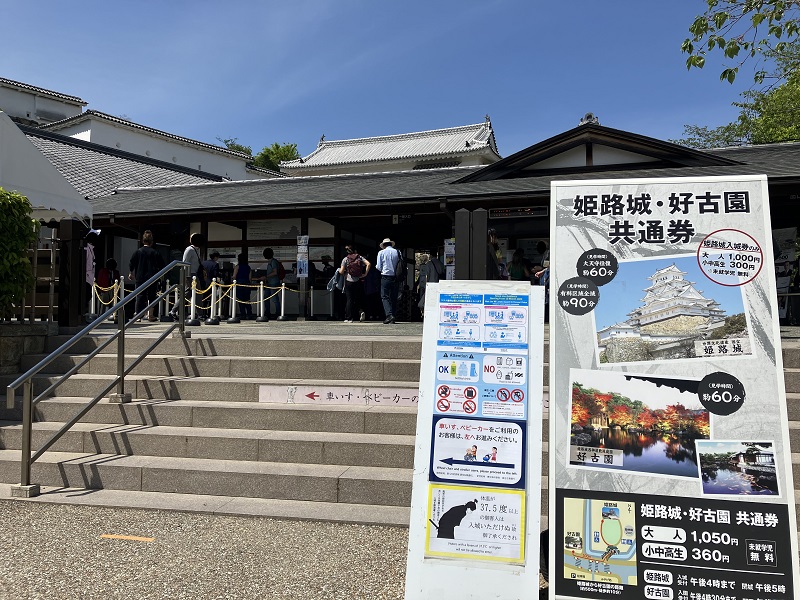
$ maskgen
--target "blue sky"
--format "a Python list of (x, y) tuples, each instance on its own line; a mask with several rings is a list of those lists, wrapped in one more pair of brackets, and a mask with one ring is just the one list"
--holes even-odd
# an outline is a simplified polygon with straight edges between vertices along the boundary
[(646, 294), (642, 291), (652, 283), (647, 279), (657, 271), (673, 264), (686, 273), (685, 279), (695, 284), (695, 288), (707, 298), (716, 300), (726, 312), (727, 316), (743, 312), (742, 286), (724, 286), (716, 284), (703, 274), (698, 265), (696, 255), (691, 254), (685, 256), (662, 259), (653, 259), (620, 262), (618, 273), (612, 281), (600, 288), (600, 301), (594, 312), (597, 329), (627, 320), (630, 311), (643, 305), (641, 300)]
[(694, 16), (702, 12), (705, 1), (657, 2), (645, 0), (578, 0), (546, 3), (535, 0), (296, 0), (284, 1), (136, 0), (67, 2), (0, 0), (4, 24), (18, 24), (4, 29), (0, 76), (83, 98), (94, 109), (200, 141), (217, 143), (217, 138), (235, 138), (257, 151), (273, 142), (297, 143), (302, 156), (312, 152), (323, 133), (328, 140), (393, 134), (478, 123), (489, 113), (503, 157), (575, 126), (584, 112), (595, 112), (603, 125), (663, 139), (681, 137), (684, 124), (719, 125), (733, 120), (738, 111), (730, 106), (751, 81), (744, 73), (733, 86), (719, 82), (720, 63), (710, 61), (705, 70), (687, 72), (679, 47)]

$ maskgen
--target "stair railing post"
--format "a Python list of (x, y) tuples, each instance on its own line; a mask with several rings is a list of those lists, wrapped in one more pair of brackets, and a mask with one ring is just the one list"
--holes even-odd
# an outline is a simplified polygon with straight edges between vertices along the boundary
[(11, 493), (12, 497), (28, 498), (40, 495), (40, 486), (37, 484), (31, 484), (31, 446), (32, 430), (33, 408), (32, 400), (33, 396), (33, 380), (30, 378), (23, 383), (23, 422), (21, 450), (21, 466), (20, 485), (11, 485)]
[(118, 378), (117, 385), (117, 391), (109, 395), (109, 402), (114, 403), (126, 403), (131, 401), (133, 395), (125, 393), (125, 343), (126, 319), (123, 308), (121, 314), (118, 314), (117, 324), (119, 333), (117, 339), (117, 374)]
[(336, 289), (334, 286), (334, 289), (329, 292), (329, 312), (330, 318), (332, 321), (334, 314), (334, 294)]
[(32, 399), (32, 388), (33, 382), (31, 378), (24, 382), (23, 393), (23, 417), (22, 440), (21, 473), (20, 486), (30, 486), (31, 462), (32, 413), (33, 412)]

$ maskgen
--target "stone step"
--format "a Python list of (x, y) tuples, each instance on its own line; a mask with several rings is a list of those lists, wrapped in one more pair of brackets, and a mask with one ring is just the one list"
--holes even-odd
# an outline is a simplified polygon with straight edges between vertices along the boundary
[[(410, 506), (412, 469), (359, 466), (315, 465), (295, 463), (244, 461), (86, 453), (48, 452), (32, 465), (31, 480), (39, 485), (195, 494), (325, 502), (395, 506)], [(15, 483), (19, 481), (19, 450), (0, 450), (0, 483)]]
[[(197, 335), (188, 339), (168, 338), (162, 341), (155, 350), (160, 354), (180, 356), (223, 356), (268, 357), (332, 358), (419, 359), (421, 352), (421, 338), (408, 336), (292, 336), (272, 335), (236, 337), (232, 335), (208, 337)], [(156, 336), (152, 334), (126, 333), (125, 347), (128, 354), (140, 354), (153, 342)], [(68, 350), (68, 354), (88, 354), (109, 337), (106, 335), (91, 335), (79, 341)], [(48, 339), (47, 354), (57, 349), (71, 338), (67, 336), (56, 336)], [(117, 344), (113, 342), (102, 351), (106, 354), (116, 354)]]
[(782, 340), (781, 347), (782, 345), (782, 355), (784, 368), (800, 369), (800, 342), (793, 340)]
[[(85, 488), (73, 488), (57, 486), (42, 486), (41, 495), (34, 498), (15, 500), (36, 503), (78, 505), (95, 507), (118, 508), (198, 513), (206, 515), (261, 517), (295, 520), (305, 520), (366, 525), (409, 527), (410, 507), (405, 507), (254, 498), (242, 497), (150, 492), (106, 489), (93, 489), (89, 494)], [(12, 484), (0, 483), (0, 498), (11, 498)]]
[[(298, 404), (217, 400), (141, 399), (134, 393), (135, 401), (125, 404), (116, 404), (101, 400), (81, 421), (119, 425), (156, 425), (237, 429), (260, 429), (298, 431), (327, 431), (383, 434), (414, 435), (416, 428), (416, 407), (319, 404)], [(65, 422), (89, 401), (89, 397), (60, 397), (42, 400), (36, 407), (36, 421)], [(790, 446), (800, 451), (800, 419), (792, 419), (788, 422)], [(800, 394), (787, 395), (790, 415), (800, 413)], [(542, 436), (544, 441), (549, 441), (549, 418), (546, 410), (542, 416)], [(543, 399), (549, 400), (546, 391)]]
[[(182, 356), (150, 354), (130, 374), (145, 376), (210, 377), (288, 379), (312, 377), (319, 380), (337, 380), (351, 382), (355, 380), (382, 381), (419, 381), (420, 359), (352, 358), (281, 357), (223, 356)], [(117, 358), (113, 355), (100, 355), (95, 357), (81, 369), (80, 374), (114, 374), (117, 369)], [(64, 373), (79, 363), (82, 357), (77, 355), (63, 355), (53, 361), (43, 373), (50, 374)], [(23, 357), (21, 369), (25, 371), (35, 366), (46, 355), (30, 355)], [(130, 364), (138, 357), (126, 354), (125, 365)]]
[[(416, 435), (416, 408), (399, 406), (365, 406), (296, 404), (248, 403), (221, 401), (177, 400), (135, 400), (129, 403), (117, 404), (102, 399), (80, 422), (110, 425), (163, 426), (179, 428), (240, 429), (267, 431), (330, 432), (375, 435)], [(37, 421), (62, 423), (67, 421), (91, 399), (78, 397), (57, 397), (41, 401), (35, 408)]]
[(800, 393), (800, 368), (784, 368), (784, 374), (785, 388), (787, 393)]
[[(184, 375), (162, 376), (130, 375), (125, 377), (125, 392), (138, 399), (149, 399), (174, 400), (187, 399), (215, 401), (259, 402), (261, 386), (267, 386), (271, 392), (281, 394), (285, 391), (288, 403), (290, 390), (299, 386), (308, 386), (321, 391), (342, 386), (364, 390), (386, 390), (387, 394), (407, 390), (411, 397), (417, 394), (418, 381), (351, 381), (337, 381), (314, 379), (288, 378), (284, 379), (209, 377)], [(55, 389), (58, 396), (73, 396), (90, 397), (98, 394), (116, 378), (112, 375), (92, 374), (75, 374)], [(49, 385), (57, 380), (56, 376), (41, 375), (34, 378), (34, 395), (43, 392)], [(115, 388), (108, 393), (116, 392)]]
[[(53, 451), (80, 453), (110, 454), (248, 461), (402, 468), (413, 469), (414, 447), (414, 435), (406, 435), (234, 429), (78, 423), (72, 428), (52, 447)], [(0, 449), (19, 450), (21, 446), (21, 424), (0, 421)], [(32, 442), (33, 451), (39, 448), (62, 426), (61, 422), (34, 423)]]

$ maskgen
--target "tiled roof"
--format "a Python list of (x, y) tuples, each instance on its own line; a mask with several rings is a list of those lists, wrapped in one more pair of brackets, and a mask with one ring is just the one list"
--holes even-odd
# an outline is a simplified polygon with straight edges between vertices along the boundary
[(50, 131), (56, 131), (87, 120), (96, 119), (105, 121), (131, 129), (144, 132), (156, 136), (161, 137), (180, 142), (184, 144), (200, 147), (204, 149), (248, 160), (252, 160), (252, 156), (238, 152), (233, 151), (223, 147), (194, 140), (172, 134), (142, 125), (95, 110), (86, 110), (82, 114), (42, 126), (42, 129)]
[(112, 194), (115, 189), (122, 187), (148, 187), (168, 185), (190, 185), (212, 181), (222, 181), (221, 177), (87, 142), (36, 128), (23, 126), (18, 126), (28, 138), (40, 151), (84, 197), (97, 198)]
[(469, 183), (453, 183), (480, 167), (326, 176), (299, 177), (219, 183), (152, 189), (120, 189), (114, 195), (93, 201), (95, 217), (110, 214), (164, 214), (170, 211), (199, 213), (215, 211), (224, 206), (227, 213), (261, 210), (293, 210), (340, 207), (344, 210), (356, 210), (361, 204), (376, 209), (378, 205), (409, 206), (424, 204), (439, 205), (439, 201), (446, 198), (451, 206), (489, 198), (500, 198), (512, 205), (514, 197), (548, 199), (552, 180), (679, 177), (733, 176), (751, 174), (766, 174), (772, 182), (800, 181), (800, 144), (776, 144), (710, 151), (743, 164), (599, 171), (502, 179)]
[(499, 157), (491, 124), (488, 120), (484, 123), (436, 130), (377, 137), (327, 141), (323, 138), (316, 149), (306, 157), (297, 160), (281, 162), (281, 168), (289, 171), (304, 169), (394, 160), (455, 157), (474, 153), (487, 152)]
[(31, 92), (63, 101), (84, 106), (88, 103), (78, 97), (64, 94), (24, 83), (0, 77), (0, 85), (18, 88)]

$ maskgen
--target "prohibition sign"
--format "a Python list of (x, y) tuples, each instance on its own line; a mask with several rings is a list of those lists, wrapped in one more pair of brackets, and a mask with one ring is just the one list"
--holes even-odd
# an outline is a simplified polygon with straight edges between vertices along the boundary
[(496, 391), (496, 396), (501, 402), (505, 402), (509, 400), (511, 393), (507, 388), (501, 388)]
[(523, 401), (525, 396), (525, 394), (523, 390), (518, 388), (515, 388), (511, 393), (511, 397), (513, 401), (517, 403)]
[(450, 406), (450, 402), (445, 398), (440, 398), (437, 402), (437, 410), (441, 411), (442, 412), (446, 412), (449, 410)]
[(445, 398), (449, 396), (451, 391), (450, 387), (447, 385), (440, 385), (437, 390), (438, 395), (442, 398)]
[(470, 400), (465, 400), (467, 401), (464, 401), (462, 406), (465, 413), (469, 414), (473, 414), (476, 410), (476, 404), (474, 401)]
[(477, 389), (474, 387), (465, 387), (463, 394), (464, 392), (464, 397), (471, 400), (477, 397)]

